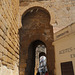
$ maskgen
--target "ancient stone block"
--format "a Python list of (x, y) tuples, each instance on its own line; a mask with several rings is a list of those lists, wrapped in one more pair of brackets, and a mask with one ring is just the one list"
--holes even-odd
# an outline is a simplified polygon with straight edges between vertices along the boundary
[(11, 63), (13, 63), (11, 58), (7, 57), (7, 63), (13, 64)]
[(2, 37), (0, 35), (0, 44), (3, 45), (4, 43), (4, 41)]
[(27, 64), (26, 63), (22, 63), (21, 67), (23, 68), (27, 66)]
[(7, 56), (11, 58), (12, 59), (13, 59), (13, 55), (8, 51), (7, 52)]
[(4, 34), (2, 30), (0, 28), (0, 36), (4, 36), (2, 35)]
[(2, 61), (2, 64), (7, 66), (8, 63), (6, 61)]
[(0, 52), (3, 52), (4, 47), (0, 44)]
[(3, 54), (2, 59), (3, 57), (3, 61), (7, 62), (8, 57), (7, 56)]
[(13, 65), (12, 64), (8, 64), (7, 67), (7, 68), (12, 69), (13, 69)]
[(7, 49), (4, 48), (3, 50), (3, 54), (6, 55), (7, 55)]
[(0, 51), (0, 60), (2, 60), (2, 53)]

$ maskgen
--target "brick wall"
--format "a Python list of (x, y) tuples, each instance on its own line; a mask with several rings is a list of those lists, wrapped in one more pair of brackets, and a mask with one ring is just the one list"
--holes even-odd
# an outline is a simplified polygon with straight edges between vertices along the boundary
[[(19, 13), (18, 15), (19, 1), (17, 0), (0, 0), (0, 66), (1, 70), (0, 71), (0, 75), (6, 75), (4, 74), (8, 75), (6, 71), (6, 73), (4, 72), (9, 69), (11, 69), (8, 71), (13, 73), (11, 73), (9, 75), (13, 74), (11, 75), (18, 75), (14, 72), (12, 71), (15, 71), (15, 67), (16, 69), (18, 67), (19, 59), (19, 43), (18, 28), (18, 19)], [(3, 72), (3, 67), (5, 71)]]

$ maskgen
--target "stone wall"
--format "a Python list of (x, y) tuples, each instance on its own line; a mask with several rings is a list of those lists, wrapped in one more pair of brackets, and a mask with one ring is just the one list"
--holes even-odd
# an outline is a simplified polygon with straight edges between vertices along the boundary
[(48, 69), (51, 75), (54, 75), (55, 64), (53, 63), (55, 63), (54, 52), (54, 47), (52, 45), (53, 40), (54, 42), (53, 35), (53, 27), (49, 24), (50, 22), (50, 16), (48, 12), (48, 11), (43, 8), (39, 7), (34, 7), (30, 9), (25, 12), (22, 17), (22, 26), (20, 30), (20, 43), (21, 45), (20, 50), (21, 48), (20, 57), (21, 55), (20, 62), (20, 75), (32, 75), (34, 74), (35, 62), (35, 55), (36, 47), (39, 45), (46, 45), (47, 51), (47, 61)]
[(18, 75), (18, 71), (19, 61), (19, 43), (18, 28), (18, 16), (19, 16), (18, 12), (19, 4), (19, 0), (0, 0), (0, 75)]
[[(36, 1), (38, 2), (34, 2), (35, 1), (37, 0), (28, 0), (25, 1), (30, 1), (30, 2), (29, 2), (25, 3), (27, 2), (20, 3), (20, 8), (19, 5), (19, 0), (0, 0), (0, 75), (18, 75), (19, 71), (18, 73), (19, 59), (19, 37), (18, 33), (19, 23), (21, 28), (22, 24), (21, 21), (23, 13), (27, 11), (29, 9), (33, 7), (41, 7), (45, 9), (49, 12), (51, 19), (50, 24), (54, 26), (54, 32), (55, 32), (68, 25), (74, 22), (75, 22), (75, 1), (73, 0), (46, 0), (48, 1), (42, 0), (43, 1), (39, 0), (41, 1), (38, 0)], [(36, 40), (37, 36), (36, 38), (35, 36), (33, 40)], [(50, 41), (48, 44), (50, 47), (50, 43), (49, 45)], [(26, 65), (25, 63), (23, 66), (23, 68), (25, 64), (26, 67)], [(52, 28), (51, 26), (51, 30), (52, 32)], [(39, 32), (40, 30), (37, 31), (38, 33)], [(35, 32), (35, 31), (31, 31), (31, 32)], [(49, 35), (48, 38), (50, 39)], [(47, 61), (50, 62), (50, 60)], [(48, 63), (49, 65), (51, 64), (49, 63)], [(31, 1), (33, 1), (33, 2), (32, 3)], [(20, 13), (20, 18), (19, 16)], [(52, 34), (53, 36), (53, 33)]]
[(48, 1), (44, 1), (32, 2), (27, 3), (25, 2), (20, 3), (20, 15), (22, 16), (23, 13), (30, 8), (33, 7), (37, 6), (42, 7), (46, 9), (47, 9), (50, 14), (51, 18), (50, 24), (53, 25), (54, 31), (55, 32), (56, 32), (65, 27), (74, 22), (75, 22), (75, 9), (74, 11), (75, 7), (75, 1), (73, 0), (52, 0)]

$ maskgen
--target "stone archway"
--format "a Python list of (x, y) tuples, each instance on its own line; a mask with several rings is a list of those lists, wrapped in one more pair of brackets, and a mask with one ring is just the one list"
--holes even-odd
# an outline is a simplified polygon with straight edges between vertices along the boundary
[[(29, 64), (31, 68), (31, 66), (28, 61), (29, 61), (29, 59), (33, 60), (33, 61), (35, 60), (35, 56), (31, 56), (35, 54), (35, 46), (34, 46), (35, 44), (33, 45), (34, 47), (33, 49), (32, 46), (29, 45), (34, 41), (39, 39), (41, 41), (45, 43), (47, 50), (47, 61), (48, 69), (51, 75), (54, 75), (55, 63), (55, 59), (54, 48), (52, 44), (53, 40), (54, 42), (53, 35), (53, 28), (51, 24), (50, 26), (50, 17), (51, 19), (49, 12), (45, 9), (41, 7), (34, 7), (29, 9), (23, 14), (22, 19), (22, 26), (20, 30), (20, 47), (21, 45), (20, 50), (20, 75), (30, 75), (30, 74), (26, 73), (28, 72), (28, 66), (29, 68), (28, 64)], [(34, 70), (32, 70), (32, 74), (31, 75), (34, 75), (33, 74)], [(34, 65), (32, 66), (35, 66), (35, 64), (36, 63), (32, 62)], [(34, 51), (31, 50), (34, 49)], [(28, 58), (31, 57), (33, 58)]]
[(39, 40), (37, 40), (33, 41), (29, 46), (28, 49), (28, 53), (27, 66), (25, 72), (26, 75), (34, 75), (35, 67), (35, 60), (36, 48), (38, 45), (44, 45), (44, 43), (43, 42)]
[(45, 56), (47, 55), (43, 52), (42, 51), (39, 55), (39, 59), (41, 56)]

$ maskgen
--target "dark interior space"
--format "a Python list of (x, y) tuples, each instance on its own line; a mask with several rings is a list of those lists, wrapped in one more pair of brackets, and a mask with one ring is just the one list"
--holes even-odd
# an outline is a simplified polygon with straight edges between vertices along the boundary
[(67, 62), (61, 63), (61, 71), (62, 75), (74, 75), (73, 66), (72, 61)]
[[(28, 54), (27, 65), (25, 73), (26, 71), (26, 75), (34, 75), (34, 70), (35, 72), (34, 68), (35, 70), (35, 57), (36, 47), (39, 45), (46, 45), (41, 41), (39, 40), (35, 40), (37, 41), (32, 42), (29, 47), (28, 52)], [(40, 56), (41, 56), (41, 55), (40, 54)]]

